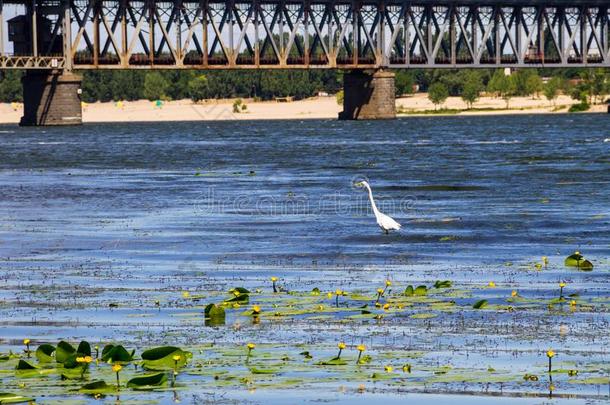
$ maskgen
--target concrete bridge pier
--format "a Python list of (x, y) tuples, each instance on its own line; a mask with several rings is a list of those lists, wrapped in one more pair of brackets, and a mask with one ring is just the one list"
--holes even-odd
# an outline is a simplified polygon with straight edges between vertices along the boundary
[(21, 126), (82, 125), (82, 114), (80, 94), (81, 82), (81, 77), (71, 72), (63, 71), (27, 71), (22, 80), (24, 100), (24, 114), (20, 122)]
[(339, 113), (339, 120), (359, 120), (392, 119), (396, 117), (395, 98), (395, 74), (391, 72), (380, 70), (373, 71), (359, 70), (354, 70), (344, 73), (344, 90), (343, 111)]

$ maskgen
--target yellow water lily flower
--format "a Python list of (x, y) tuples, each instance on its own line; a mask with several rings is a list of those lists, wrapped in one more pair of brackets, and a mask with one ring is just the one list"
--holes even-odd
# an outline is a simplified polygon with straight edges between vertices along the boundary
[(392, 282), (390, 280), (386, 280), (385, 283), (386, 287), (387, 287), (391, 286)]
[(548, 263), (548, 258), (547, 256), (543, 256), (542, 259), (544, 266), (546, 267)]
[(177, 362), (181, 360), (181, 355), (175, 355), (171, 358), (176, 362)]
[(357, 346), (357, 350), (360, 352), (362, 352), (366, 350), (366, 346), (363, 344), (361, 344)]
[(337, 346), (338, 346), (338, 348), (342, 350), (345, 349), (346, 345), (344, 342), (339, 342)]
[(112, 366), (112, 370), (116, 373), (119, 373), (122, 369), (123, 367), (119, 364), (115, 364)]
[(559, 284), (560, 288), (564, 288), (566, 285), (566, 283), (564, 282), (560, 282)]
[(333, 297), (333, 293), (332, 292), (328, 292), (327, 295), (327, 296), (329, 299)]
[(389, 365), (388, 365), (384, 367), (385, 371), (388, 373), (394, 372), (393, 371), (393, 367)]
[(252, 350), (257, 346), (253, 343), (247, 343), (247, 347), (250, 352)]
[(339, 296), (343, 295), (343, 291), (340, 289), (336, 289), (335, 293), (338, 297)]
[(278, 278), (274, 276), (275, 277), (271, 277), (271, 281), (273, 282), (277, 282), (278, 280)]
[(182, 297), (185, 298), (185, 299), (190, 297), (190, 293), (188, 291), (184, 291), (183, 293), (182, 291)]
[(551, 358), (555, 356), (555, 352), (552, 350), (548, 350), (546, 353), (547, 357)]
[(84, 357), (76, 357), (76, 362), (79, 363), (83, 363), (85, 362)]
[(519, 293), (515, 290), (514, 289), (511, 293), (512, 298), (513, 297), (516, 297), (518, 294)]
[(571, 300), (570, 305), (572, 306), (576, 306), (577, 302), (575, 300)]
[(252, 308), (253, 315), (254, 314), (260, 314), (261, 310), (261, 307), (258, 305), (254, 305)]
[(403, 369), (403, 372), (410, 373), (411, 373), (411, 365), (409, 364), (405, 364), (402, 369)]
[(23, 344), (27, 346), (28, 345), (30, 344), (31, 340), (26, 338), (26, 339), (23, 340)]
[(378, 288), (377, 291), (377, 293), (381, 295), (382, 293), (383, 295), (384, 290), (380, 288)]
[(390, 308), (390, 304), (388, 303), (387, 303), (383, 305), (383, 309), (386, 310), (388, 310)]
[(495, 286), (496, 288), (496, 285), (494, 281), (491, 281), (488, 283), (488, 287), (494, 288)]

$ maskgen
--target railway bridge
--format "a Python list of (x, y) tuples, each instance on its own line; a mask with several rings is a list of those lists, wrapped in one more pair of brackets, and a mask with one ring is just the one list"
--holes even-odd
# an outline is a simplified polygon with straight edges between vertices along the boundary
[(93, 69), (344, 69), (344, 109), (340, 119), (394, 118), (394, 76), (390, 69), (411, 68), (445, 68), (610, 67), (610, 1), (604, 0), (194, 0), (0, 0), (0, 69), (26, 69), (23, 81), (25, 110), (22, 125), (50, 125), (79, 124), (81, 119), (79, 70)]

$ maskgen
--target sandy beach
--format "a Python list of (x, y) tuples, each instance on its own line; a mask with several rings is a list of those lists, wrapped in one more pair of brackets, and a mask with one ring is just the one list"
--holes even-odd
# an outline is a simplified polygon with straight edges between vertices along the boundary
[[(166, 101), (160, 106), (147, 100), (83, 104), (83, 123), (102, 122), (161, 121), (257, 120), (300, 119), (335, 119), (341, 110), (341, 106), (337, 104), (335, 97), (330, 96), (287, 102), (242, 100), (248, 108), (238, 113), (233, 112), (233, 100), (216, 100), (194, 103), (190, 100)], [(464, 102), (458, 97), (449, 97), (441, 108), (452, 110), (463, 110), (458, 112), (452, 111), (451, 114), (520, 114), (566, 112), (570, 105), (577, 103), (568, 96), (560, 96), (552, 106), (545, 98), (513, 97), (510, 102), (508, 110), (503, 99), (488, 97), (481, 97), (474, 106), (473, 110), (468, 111)], [(419, 93), (412, 96), (397, 98), (396, 105), (400, 112), (407, 115), (428, 114), (436, 108), (428, 99), (426, 93)], [(15, 103), (1, 103), (0, 108), (0, 124), (17, 124), (23, 113), (23, 105)], [(606, 112), (606, 105), (598, 105), (591, 108), (591, 112)]]

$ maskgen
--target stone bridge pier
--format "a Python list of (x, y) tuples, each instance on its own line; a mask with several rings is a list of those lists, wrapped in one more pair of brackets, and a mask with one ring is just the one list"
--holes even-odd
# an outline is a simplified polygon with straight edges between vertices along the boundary
[(81, 77), (71, 72), (63, 71), (37, 71), (29, 70), (22, 79), (24, 102), (24, 113), (19, 125), (27, 126), (82, 125), (82, 112), (80, 95)]
[(339, 120), (359, 120), (392, 119), (396, 117), (395, 98), (395, 74), (391, 72), (380, 70), (371, 71), (367, 70), (353, 70), (344, 73), (344, 90), (343, 111), (339, 113)]

